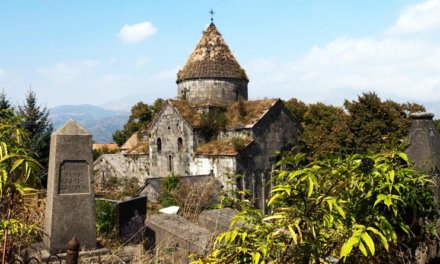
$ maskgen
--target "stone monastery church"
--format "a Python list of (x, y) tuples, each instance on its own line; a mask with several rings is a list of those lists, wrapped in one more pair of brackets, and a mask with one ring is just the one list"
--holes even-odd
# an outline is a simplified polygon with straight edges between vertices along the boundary
[[(275, 154), (277, 150), (289, 148), (296, 145), (301, 128), (295, 117), (288, 111), (280, 99), (248, 100), (248, 86), (249, 80), (244, 70), (237, 61), (215, 25), (211, 23), (204, 32), (199, 42), (189, 57), (185, 65), (177, 74), (177, 99), (166, 100), (162, 108), (151, 123), (148, 129), (142, 133), (142, 139), (148, 147), (147, 154), (143, 152), (147, 175), (144, 179), (147, 186), (160, 188), (153, 182), (169, 175), (176, 175), (184, 177), (208, 175), (213, 176), (227, 189), (227, 175), (240, 175), (234, 188), (249, 190), (259, 206), (263, 207), (269, 188), (266, 183), (270, 176), (270, 172), (276, 159)], [(104, 176), (102, 164), (110, 165), (104, 154), (95, 164), (95, 174)], [(128, 151), (125, 155), (126, 164), (132, 164), (134, 155)]]

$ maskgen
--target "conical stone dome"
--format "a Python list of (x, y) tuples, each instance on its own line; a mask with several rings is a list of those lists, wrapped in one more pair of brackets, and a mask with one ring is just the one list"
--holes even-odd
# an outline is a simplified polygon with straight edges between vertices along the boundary
[(188, 100), (189, 102), (215, 104), (227, 104), (240, 99), (247, 100), (248, 96), (247, 89), (248, 79), (245, 72), (238, 63), (222, 36), (212, 22), (204, 32), (199, 42), (189, 57), (184, 67), (177, 73), (178, 99)]
[(211, 23), (204, 33), (198, 44), (188, 59), (183, 69), (178, 72), (177, 82), (190, 79), (209, 78), (231, 78), (248, 80), (245, 72), (236, 60), (222, 36), (213, 23)]

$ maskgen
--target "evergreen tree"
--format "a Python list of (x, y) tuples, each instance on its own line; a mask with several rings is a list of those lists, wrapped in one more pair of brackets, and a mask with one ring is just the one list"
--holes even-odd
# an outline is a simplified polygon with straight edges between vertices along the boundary
[(29, 133), (30, 141), (30, 147), (35, 156), (35, 159), (45, 168), (39, 176), (39, 177), (43, 186), (46, 186), (50, 144), (50, 137), (53, 130), (52, 124), (48, 118), (49, 112), (47, 108), (37, 104), (36, 93), (29, 89), (24, 105), (18, 107), (18, 112), (24, 118), (23, 127)]
[(14, 110), (9, 101), (4, 91), (3, 90), (0, 94), (0, 121), (2, 122), (9, 117), (10, 117), (11, 111), (13, 111)]

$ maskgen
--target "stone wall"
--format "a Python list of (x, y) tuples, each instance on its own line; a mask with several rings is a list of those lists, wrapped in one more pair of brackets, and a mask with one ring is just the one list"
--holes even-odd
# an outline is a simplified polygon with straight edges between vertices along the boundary
[(186, 80), (178, 83), (178, 99), (188, 100), (190, 102), (205, 102), (209, 101), (211, 103), (225, 104), (241, 99), (247, 100), (248, 98), (247, 80), (235, 79), (196, 79), (194, 80)]
[(194, 140), (192, 128), (181, 117), (171, 105), (165, 105), (161, 111), (156, 121), (150, 129), (148, 141), (149, 141), (150, 165), (150, 175), (155, 176), (164, 177), (171, 174), (178, 175), (189, 175), (189, 166), (193, 152)]
[(149, 160), (148, 155), (125, 156), (119, 153), (117, 154), (103, 154), (93, 163), (95, 182), (100, 185), (107, 180), (112, 178), (116, 178), (120, 179), (125, 177), (129, 178), (134, 177), (138, 178), (139, 184), (143, 185), (149, 173)]
[(219, 181), (224, 187), (226, 189), (231, 189), (232, 187), (228, 182), (227, 175), (235, 174), (236, 168), (236, 156), (196, 156), (193, 161), (190, 165), (190, 175), (204, 175), (209, 174), (212, 172)]
[(238, 156), (237, 163), (237, 172), (243, 176), (238, 183), (239, 188), (249, 189), (252, 194), (252, 198), (256, 199), (256, 206), (264, 209), (265, 201), (269, 196), (269, 188), (267, 184), (270, 178), (270, 174), (274, 160), (276, 151), (285, 148), (290, 148), (298, 144), (298, 138), (301, 131), (300, 125), (295, 118), (285, 107), (280, 100), (252, 129), (255, 141)]
[[(147, 196), (148, 201), (151, 202), (158, 202), (159, 200), (160, 194), (162, 190), (162, 184), (164, 177), (148, 177), (144, 186), (141, 192), (140, 191), (140, 195), (144, 195)], [(200, 183), (207, 182), (213, 180), (214, 175), (192, 175), (190, 176), (184, 176), (180, 177), (180, 181), (181, 183), (186, 182), (194, 182), (192, 183), (202, 182)]]

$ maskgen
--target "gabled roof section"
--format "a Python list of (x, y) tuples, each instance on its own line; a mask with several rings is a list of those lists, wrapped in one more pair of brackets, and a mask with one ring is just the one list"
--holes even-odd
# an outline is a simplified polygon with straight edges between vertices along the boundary
[(280, 101), (279, 99), (267, 99), (263, 100), (259, 100), (247, 101), (242, 100), (232, 103), (227, 109), (225, 115), (226, 120), (227, 124), (227, 129), (252, 128), (276, 103)]
[(203, 34), (198, 44), (189, 57), (184, 67), (177, 73), (177, 82), (189, 79), (210, 78), (231, 78), (248, 80), (246, 73), (241, 67), (235, 58), (222, 36), (213, 23), (211, 23)]
[[(267, 112), (277, 103), (282, 101), (278, 99), (266, 99), (260, 100), (247, 101), (243, 100), (237, 101), (229, 105), (226, 109), (222, 108), (224, 112), (224, 116), (226, 120), (226, 129), (233, 129), (252, 128), (258, 121), (262, 119)], [(169, 105), (193, 128), (198, 128), (201, 124), (201, 113), (197, 110), (207, 106), (191, 103), (185, 100), (167, 100), (164, 105)], [(150, 125), (150, 127), (155, 123), (157, 118), (160, 116), (160, 112), (158, 114)], [(212, 107), (216, 109), (216, 106)]]

